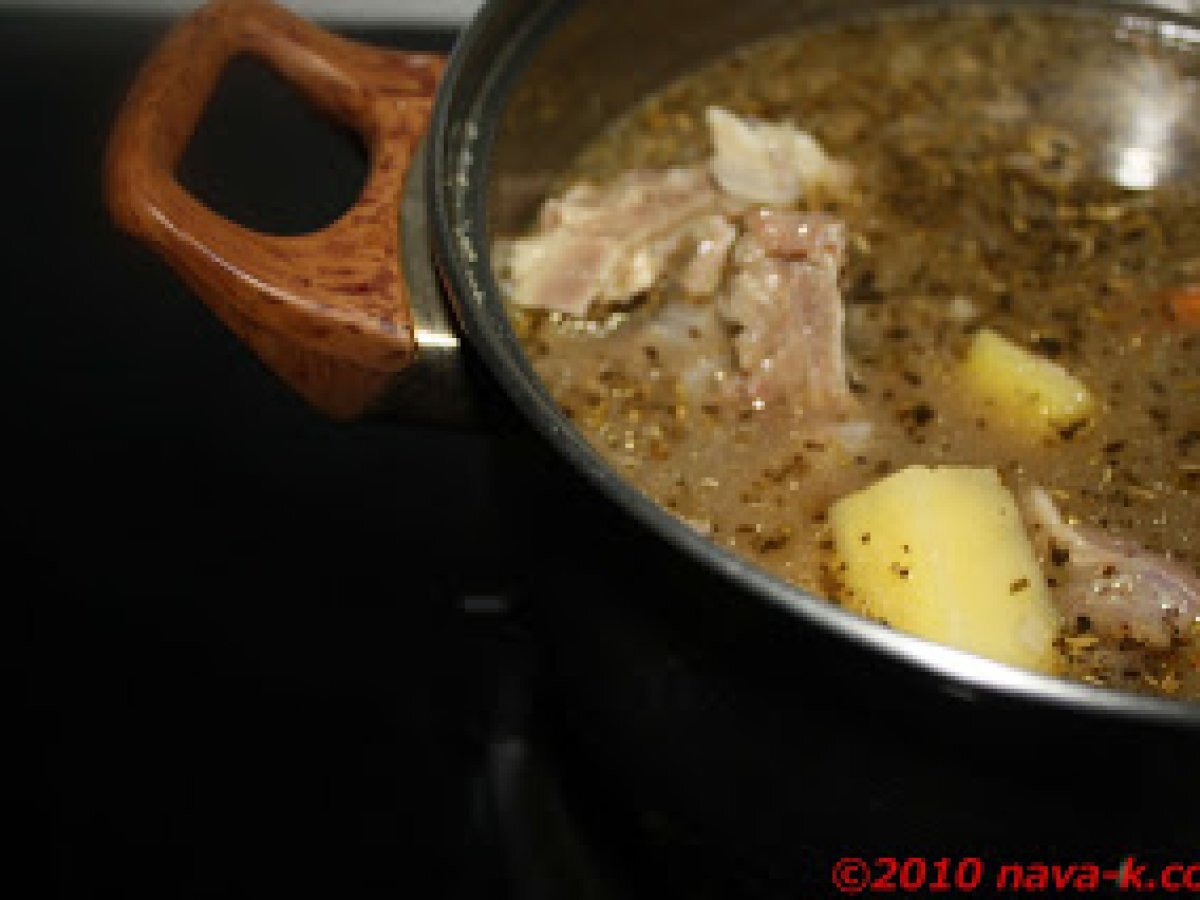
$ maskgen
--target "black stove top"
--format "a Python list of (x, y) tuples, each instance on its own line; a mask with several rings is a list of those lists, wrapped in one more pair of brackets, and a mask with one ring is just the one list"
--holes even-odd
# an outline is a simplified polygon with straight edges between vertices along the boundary
[[(34, 822), (30, 882), (65, 896), (285, 896), (297, 891), (337, 897), (556, 898), (795, 896), (825, 893), (837, 854), (987, 852), (970, 841), (988, 815), (949, 793), (972, 787), (1014, 797), (999, 821), (1017, 830), (1024, 775), (994, 769), (1001, 749), (954, 761), (944, 746), (936, 758), (915, 723), (887, 778), (865, 768), (862, 795), (841, 801), (846, 766), (871, 760), (869, 729), (838, 726), (836, 704), (796, 712), (816, 719), (804, 758), (814, 817), (791, 825), (803, 839), (788, 864), (808, 868), (799, 880), (756, 859), (731, 876), (698, 833), (681, 831), (647, 802), (610, 802), (611, 784), (582, 761), (610, 756), (568, 728), (529, 598), (562, 592), (554, 561), (511, 552), (544, 514), (538, 503), (513, 498), (506, 461), (511, 425), (453, 432), (388, 421), (335, 426), (309, 411), (257, 363), (154, 257), (113, 231), (101, 206), (99, 172), (106, 133), (127, 83), (167, 23), (144, 18), (0, 14), (1, 96), (8, 116), (7, 304), (4, 355), (11, 368), (7, 507), (17, 532), (7, 607), (16, 611), (13, 646), (29, 721)], [(365, 168), (357, 141), (308, 112), (281, 83), (252, 64), (234, 65), (183, 164), (182, 179), (214, 207), (247, 224), (277, 232), (304, 231), (332, 218), (357, 190)], [(1196, 844), (1195, 816), (1173, 819), (1151, 795), (1117, 808), (1140, 819), (1106, 822), (1086, 796), (1062, 833), (1114, 835), (1133, 852)], [(1146, 755), (1125, 735), (1137, 765), (1113, 776), (1135, 794), (1196, 783), (1162, 747)], [(633, 526), (602, 515), (570, 525), (618, 549), (609, 566), (641, 577), (660, 563), (640, 552)], [(672, 656), (650, 715), (690, 710), (702, 693)], [(448, 48), (453, 34), (377, 28), (358, 36), (415, 50)], [(771, 828), (770, 772), (749, 777), (747, 828)], [(877, 711), (879, 728), (895, 732), (906, 714)], [(872, 846), (842, 840), (860, 819)], [(647, 722), (647, 754), (668, 753)], [(1081, 759), (1047, 761), (1064, 771), (1080, 763)], [(681, 767), (703, 764), (684, 748)], [(938, 833), (938, 809), (953, 810)]]

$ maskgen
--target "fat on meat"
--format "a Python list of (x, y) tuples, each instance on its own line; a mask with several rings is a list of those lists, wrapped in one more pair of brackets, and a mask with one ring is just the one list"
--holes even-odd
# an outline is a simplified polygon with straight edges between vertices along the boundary
[(686, 293), (699, 296), (712, 294), (718, 289), (729, 254), (738, 235), (737, 228), (723, 214), (712, 214), (695, 221), (686, 230), (686, 236), (694, 242), (694, 250), (683, 270), (680, 281)]
[(722, 212), (731, 206), (715, 186), (704, 166), (661, 170), (630, 170), (607, 185), (580, 184), (543, 204), (534, 235), (497, 243), (495, 251), (501, 282), (516, 305), (583, 316), (596, 301), (623, 302), (649, 289), (662, 275), (669, 261), (691, 244), (691, 257), (684, 265), (681, 278), (685, 290), (698, 294), (715, 290), (736, 232)]
[(1093, 632), (1115, 639), (1130, 638), (1149, 648), (1168, 648), (1175, 639), (1189, 636), (1200, 622), (1200, 579), (1179, 564), (1151, 554), (1137, 544), (1082, 527), (1074, 526), (1065, 521), (1046, 490), (1036, 487), (1026, 492), (1024, 507), (1055, 584), (1054, 595), (1062, 614), (1071, 622), (1085, 616)]
[(776, 123), (741, 117), (722, 107), (709, 107), (705, 114), (713, 149), (710, 166), (716, 181), (725, 192), (747, 202), (785, 206), (794, 204), (816, 185), (825, 185), (841, 191), (853, 180), (853, 170), (848, 164), (831, 158), (811, 135), (786, 122)]

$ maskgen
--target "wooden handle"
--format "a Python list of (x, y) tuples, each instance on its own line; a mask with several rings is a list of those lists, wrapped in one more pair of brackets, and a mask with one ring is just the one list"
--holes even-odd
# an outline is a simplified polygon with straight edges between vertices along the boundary
[[(435, 90), (446, 61), (441, 56), (365, 47), (329, 34), (265, 0), (214, 0), (173, 29), (139, 74), (118, 117), (108, 150), (105, 175), (107, 204), (119, 226), (153, 246), (211, 308), (263, 361), (317, 408), (340, 419), (364, 412), (416, 355), (416, 341), (400, 259), (399, 214), (404, 180), (415, 148), (428, 127)], [(252, 231), (221, 217), (184, 190), (173, 173), (226, 64), (235, 54), (257, 55), (298, 87), (316, 105), (360, 132), (367, 144), (371, 169), (359, 200), (335, 223), (309, 235), (280, 237)]]

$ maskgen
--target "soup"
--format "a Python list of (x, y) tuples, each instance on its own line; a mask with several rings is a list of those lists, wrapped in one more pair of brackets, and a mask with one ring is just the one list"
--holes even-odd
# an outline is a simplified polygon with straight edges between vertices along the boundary
[(598, 451), (631, 481), (694, 529), (806, 590), (900, 628), (1004, 660), (1101, 684), (1200, 699), (1200, 505), (1200, 59), (1193, 31), (1152, 21), (1093, 14), (958, 9), (825, 26), (744, 48), (675, 83), (630, 112), (585, 149), (526, 234), (497, 241), (494, 256), (518, 335), (553, 396)]

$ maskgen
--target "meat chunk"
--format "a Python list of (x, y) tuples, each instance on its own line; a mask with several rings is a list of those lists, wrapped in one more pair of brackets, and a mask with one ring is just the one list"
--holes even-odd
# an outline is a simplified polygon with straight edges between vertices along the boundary
[(662, 275), (670, 259), (690, 241), (694, 258), (683, 268), (684, 288), (694, 292), (714, 291), (732, 239), (732, 226), (719, 213), (724, 201), (704, 168), (677, 168), (660, 171), (636, 170), (624, 173), (607, 186), (578, 185), (543, 204), (536, 233), (516, 240), (496, 242), (495, 255), (501, 281), (515, 304), (583, 316), (598, 299), (619, 304), (649, 289)]
[(734, 271), (720, 303), (721, 313), (735, 326), (734, 351), (750, 398), (761, 403), (784, 400), (799, 412), (825, 417), (852, 411), (855, 405), (848, 388), (843, 338), (844, 314), (838, 279), (845, 252), (845, 226), (827, 215), (762, 209), (746, 216), (746, 231), (734, 248)]
[(575, 234), (565, 230), (557, 230), (532, 237), (497, 243), (493, 250), (502, 286), (517, 305), (556, 311), (578, 316), (583, 315), (598, 296), (614, 294), (617, 279), (626, 280), (618, 270), (624, 248), (619, 240), (603, 236)]
[(1035, 487), (1025, 497), (1025, 513), (1037, 530), (1037, 540), (1050, 565), (1050, 574), (1056, 585), (1055, 598), (1063, 615), (1072, 623), (1084, 617), (1095, 633), (1113, 639), (1130, 638), (1149, 648), (1168, 648), (1176, 638), (1189, 636), (1200, 622), (1200, 579), (1176, 563), (1154, 556), (1135, 544), (1072, 525), (1064, 520), (1045, 490)]
[(764, 252), (773, 256), (788, 259), (813, 261), (819, 263), (828, 262), (836, 277), (845, 256), (845, 226), (838, 220), (828, 215), (817, 213), (792, 213), (760, 207), (743, 216), (747, 234), (758, 242)]
[(721, 107), (711, 107), (705, 112), (714, 152), (709, 165), (714, 177), (722, 189), (740, 199), (750, 202), (784, 206), (793, 204), (815, 186), (824, 185), (837, 190), (843, 190), (852, 180), (852, 170), (848, 164), (832, 159), (811, 135), (788, 123), (773, 123), (740, 117)]
[(738, 235), (736, 227), (723, 215), (713, 214), (696, 221), (686, 229), (686, 236), (694, 241), (694, 253), (682, 272), (681, 283), (686, 292), (695, 295), (706, 295), (714, 293), (717, 289), (730, 252)]

